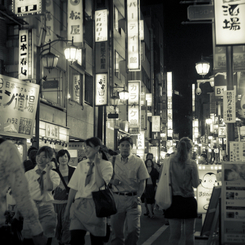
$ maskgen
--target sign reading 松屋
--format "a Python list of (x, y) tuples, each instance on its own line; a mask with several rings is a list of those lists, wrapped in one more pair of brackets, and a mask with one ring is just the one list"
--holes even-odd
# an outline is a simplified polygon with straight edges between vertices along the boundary
[(214, 0), (215, 20), (215, 27), (216, 45), (241, 45), (245, 43), (245, 0)]

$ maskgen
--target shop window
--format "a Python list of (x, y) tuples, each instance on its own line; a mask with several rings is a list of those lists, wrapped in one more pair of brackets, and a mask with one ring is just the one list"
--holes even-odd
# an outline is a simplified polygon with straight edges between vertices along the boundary
[(119, 15), (118, 10), (115, 6), (114, 11), (114, 26), (115, 30), (119, 32), (118, 17), (118, 13)]
[(85, 99), (86, 103), (92, 106), (93, 106), (93, 77), (86, 74), (85, 77)]
[(120, 66), (120, 62), (124, 60), (123, 59), (119, 54), (118, 52), (115, 52), (115, 75), (120, 81), (121, 79), (121, 75)]
[(64, 107), (63, 88), (63, 80), (65, 76), (64, 72), (60, 70), (56, 69), (52, 69), (44, 78), (42, 82), (41, 91), (41, 97), (43, 101), (49, 102), (53, 105), (55, 106), (59, 106)]

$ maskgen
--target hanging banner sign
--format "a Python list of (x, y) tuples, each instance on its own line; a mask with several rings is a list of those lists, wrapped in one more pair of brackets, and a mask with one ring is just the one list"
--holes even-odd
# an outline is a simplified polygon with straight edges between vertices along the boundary
[(221, 244), (228, 245), (241, 245), (245, 244), (245, 235), (244, 231), (245, 217), (245, 169), (244, 162), (240, 161), (235, 162), (223, 162), (222, 167), (222, 175), (221, 210), (221, 236)]
[(224, 122), (227, 123), (235, 123), (236, 121), (236, 103), (235, 94), (235, 90), (226, 90), (228, 91), (224, 91), (223, 100), (223, 110)]
[(35, 120), (37, 104), (38, 100), (39, 92), (39, 85), (33, 83), (21, 81), (17, 79), (10, 77), (4, 76), (0, 74), (0, 130), (0, 134), (26, 138), (31, 138), (33, 133), (33, 128)]
[(95, 11), (95, 42), (100, 42), (107, 41), (108, 39), (108, 22), (107, 13), (107, 9), (103, 10), (101, 10)]
[(96, 74), (95, 94), (95, 105), (98, 106), (107, 105), (108, 101), (107, 100), (107, 93), (108, 87), (107, 74)]
[(69, 40), (72, 40), (73, 37), (74, 42), (83, 42), (83, 1), (81, 0), (78, 1), (68, 0), (68, 11), (67, 15), (68, 21), (67, 36)]
[(128, 112), (129, 128), (138, 128), (137, 132), (139, 133), (141, 126), (141, 107), (140, 103), (141, 99), (141, 81), (137, 80), (130, 80), (132, 81), (128, 81), (128, 89), (129, 93), (128, 104)]
[(81, 86), (81, 82), (80, 75), (73, 75), (73, 100), (80, 104), (80, 100), (81, 88), (80, 90)]
[(245, 43), (245, 0), (214, 0), (215, 20), (215, 29), (216, 45), (241, 45)]
[(25, 1), (17, 0), (13, 0), (12, 3), (12, 10), (18, 17), (23, 16), (38, 14), (42, 14), (44, 11), (43, 12), (45, 1), (35, 0), (23, 0)]
[(49, 0), (46, 0), (46, 33), (45, 42), (48, 43), (50, 39), (52, 42), (54, 39), (54, 20), (53, 16), (54, 12), (53, 5), (53, 1)]
[(139, 20), (139, 0), (128, 0), (127, 3), (127, 20), (128, 26), (127, 24), (128, 38), (128, 67), (129, 71), (139, 71), (141, 68), (141, 59), (140, 55), (141, 55), (140, 49), (141, 47), (140, 43), (141, 43), (140, 39)]
[(160, 116), (152, 116), (152, 132), (160, 132)]
[(28, 35), (28, 30), (20, 30), (19, 33), (19, 70), (18, 74), (19, 74), (18, 78), (22, 80), (24, 80), (28, 79), (29, 72), (28, 67), (29, 50), (28, 41), (29, 36)]

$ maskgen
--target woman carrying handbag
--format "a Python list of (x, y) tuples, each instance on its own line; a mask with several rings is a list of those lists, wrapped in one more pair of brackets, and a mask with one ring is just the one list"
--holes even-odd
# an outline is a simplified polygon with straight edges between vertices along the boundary
[(107, 228), (107, 217), (97, 217), (95, 204), (92, 196), (92, 192), (97, 192), (104, 184), (108, 185), (113, 173), (112, 163), (102, 158), (106, 158), (105, 153), (101, 149), (102, 144), (100, 139), (96, 137), (92, 137), (85, 141), (85, 153), (88, 158), (78, 163), (77, 167), (68, 185), (70, 188), (65, 214), (66, 218), (70, 217), (70, 226), (71, 238), (70, 245), (80, 245), (85, 244), (85, 236), (88, 231), (90, 233), (91, 245), (103, 245), (105, 240)]
[(169, 220), (170, 230), (169, 245), (176, 245), (180, 241), (181, 235), (181, 225), (184, 225), (185, 244), (194, 245), (194, 241), (195, 219), (197, 216), (197, 202), (194, 196), (194, 192), (193, 188), (197, 188), (200, 183), (198, 171), (196, 162), (192, 159), (193, 145), (192, 141), (187, 137), (183, 137), (179, 142), (177, 147), (177, 151), (170, 159), (170, 178), (172, 193), (172, 202), (170, 207), (166, 209), (165, 213), (165, 217)]

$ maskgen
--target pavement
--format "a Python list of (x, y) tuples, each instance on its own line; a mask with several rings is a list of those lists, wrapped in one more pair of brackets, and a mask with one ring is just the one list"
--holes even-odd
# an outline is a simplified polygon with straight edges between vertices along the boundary
[[(168, 245), (169, 231), (169, 226), (165, 225), (166, 221), (164, 218), (162, 210), (156, 210), (154, 211), (155, 215), (155, 217), (151, 219), (150, 217), (144, 216), (145, 210), (144, 204), (142, 205), (141, 226), (141, 232), (140, 237), (138, 243), (138, 245), (162, 245), (164, 240), (164, 245)], [(202, 226), (202, 218), (200, 217), (196, 219), (196, 231), (200, 233)], [(90, 245), (90, 237), (88, 232), (85, 238), (85, 243), (86, 245)], [(195, 243), (197, 245), (202, 245), (207, 243), (204, 243), (200, 240), (196, 240)], [(54, 238), (52, 242), (52, 245), (59, 245), (58, 241)], [(110, 245), (110, 241), (106, 244)], [(180, 245), (185, 245), (184, 243)]]

